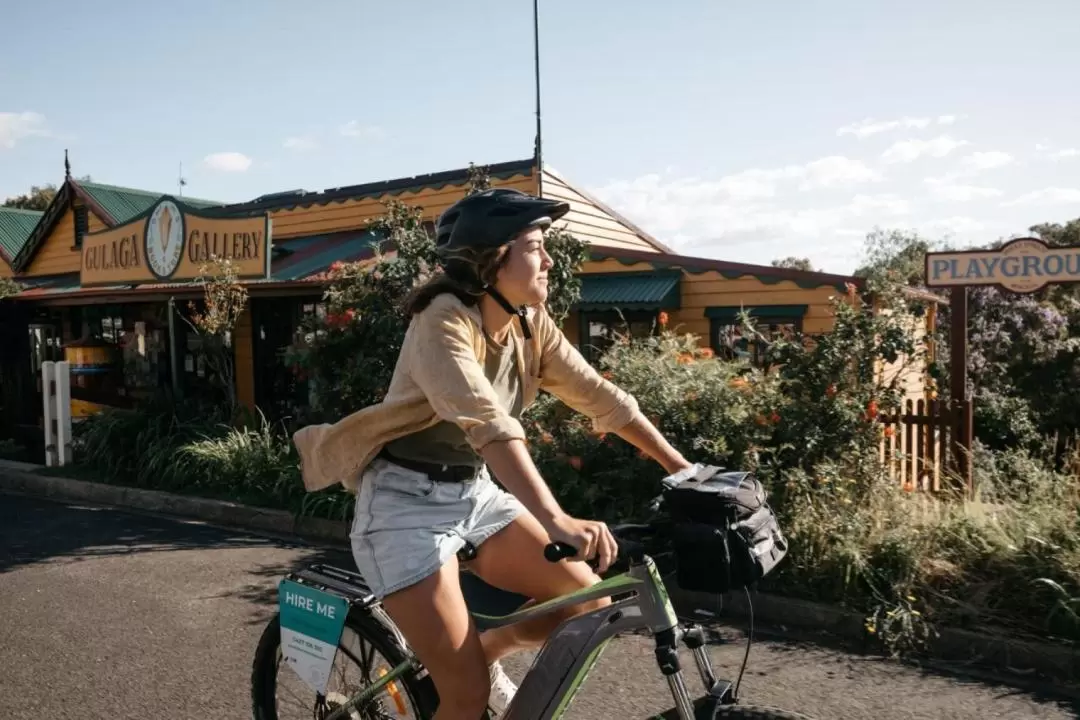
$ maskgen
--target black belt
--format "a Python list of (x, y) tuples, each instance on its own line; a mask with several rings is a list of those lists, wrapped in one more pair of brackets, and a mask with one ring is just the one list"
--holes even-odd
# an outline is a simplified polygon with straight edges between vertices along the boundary
[(460, 483), (472, 481), (480, 474), (481, 468), (467, 465), (445, 465), (420, 461), (404, 459), (391, 454), (384, 446), (377, 456), (406, 469), (425, 474), (432, 480), (438, 482), (449, 482)]

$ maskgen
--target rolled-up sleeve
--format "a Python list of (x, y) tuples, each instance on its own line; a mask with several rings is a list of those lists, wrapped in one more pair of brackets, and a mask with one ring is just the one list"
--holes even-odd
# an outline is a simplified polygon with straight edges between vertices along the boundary
[(541, 387), (575, 410), (590, 418), (596, 432), (616, 432), (628, 424), (640, 410), (637, 401), (633, 396), (601, 376), (569, 341), (546, 312), (541, 310), (534, 314), (533, 324), (541, 344)]
[(453, 423), (462, 429), (470, 445), (478, 452), (492, 442), (527, 438), (522, 425), (503, 408), (477, 357), (472, 322), (451, 304), (437, 301), (413, 317), (403, 348), (407, 358), (409, 375), (424, 394), (440, 419)]

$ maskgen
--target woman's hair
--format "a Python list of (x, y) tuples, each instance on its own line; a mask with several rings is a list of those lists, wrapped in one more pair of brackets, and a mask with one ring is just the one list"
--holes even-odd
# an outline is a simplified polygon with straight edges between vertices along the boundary
[(495, 248), (476, 249), (468, 248), (457, 251), (454, 256), (443, 261), (443, 270), (412, 290), (405, 302), (404, 308), (407, 317), (411, 317), (427, 308), (434, 298), (443, 293), (452, 293), (468, 306), (476, 305), (483, 294), (485, 285), (494, 284), (498, 270), (504, 265), (508, 257), (509, 243)]

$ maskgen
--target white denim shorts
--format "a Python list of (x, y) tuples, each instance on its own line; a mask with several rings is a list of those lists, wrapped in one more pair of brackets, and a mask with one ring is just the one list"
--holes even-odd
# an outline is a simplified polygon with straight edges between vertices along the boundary
[(365, 470), (355, 504), (355, 514), (350, 534), (352, 553), (358, 570), (378, 599), (419, 582), (435, 572), (469, 542), (477, 548), (488, 538), (507, 526), (524, 511), (524, 507), (516, 497), (500, 488), (493, 480), (485, 466), (475, 480), (464, 482), (435, 482), (423, 473), (401, 467), (382, 458), (376, 458)]

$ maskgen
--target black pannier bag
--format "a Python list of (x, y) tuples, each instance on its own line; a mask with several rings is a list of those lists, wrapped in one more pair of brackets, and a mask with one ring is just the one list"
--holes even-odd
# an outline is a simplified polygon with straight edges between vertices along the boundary
[(663, 508), (672, 521), (672, 544), (677, 566), (676, 575), (679, 587), (691, 591), (719, 593), (752, 585), (769, 573), (787, 553), (787, 542), (767, 501), (765, 488), (752, 473), (698, 465), (685, 480), (678, 482), (681, 472), (672, 478), (677, 483), (663, 490)]

